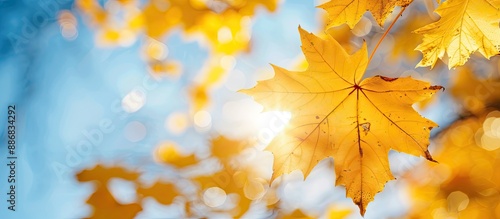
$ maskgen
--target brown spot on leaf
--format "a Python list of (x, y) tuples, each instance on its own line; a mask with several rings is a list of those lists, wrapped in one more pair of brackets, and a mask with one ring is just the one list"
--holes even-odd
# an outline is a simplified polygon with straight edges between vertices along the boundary
[(399, 78), (393, 78), (382, 76), (377, 76), (379, 77), (385, 81), (391, 82), (396, 80)]
[(367, 123), (363, 123), (359, 125), (363, 128), (363, 132), (365, 133), (366, 136), (370, 130), (370, 128), (371, 124), (369, 122), (365, 122)]
[(445, 88), (442, 86), (438, 85), (434, 85), (432, 86), (431, 86), (427, 88), (424, 89), (424, 90), (428, 89), (433, 90), (438, 90), (442, 89), (444, 92)]

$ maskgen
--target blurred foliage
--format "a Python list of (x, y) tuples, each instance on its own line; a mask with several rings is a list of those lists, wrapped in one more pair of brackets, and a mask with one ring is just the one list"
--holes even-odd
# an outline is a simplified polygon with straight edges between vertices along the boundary
[(456, 101), (463, 105), (463, 109), (470, 113), (475, 114), (483, 112), (485, 108), (496, 106), (497, 108), (500, 101), (500, 74), (498, 74), (499, 70), (498, 66), (494, 66), (488, 73), (489, 77), (479, 79), (478, 76), (473, 73), (473, 69), (478, 69), (471, 66), (473, 65), (468, 65), (458, 69), (457, 77), (454, 78), (453, 85), (450, 89), (450, 91)]
[[(485, 65), (481, 62), (476, 63), (469, 63), (459, 69), (450, 89), (453, 97), (463, 110), (461, 118), (455, 121), (437, 136), (435, 143), (438, 148), (434, 158), (440, 163), (427, 163), (420, 165), (413, 171), (407, 173), (405, 179), (408, 183), (408, 188), (411, 195), (412, 205), (408, 218), (500, 218), (500, 176), (496, 171), (500, 166), (500, 105), (500, 95), (499, 91), (500, 85), (498, 70), (499, 65), (492, 65), (492, 68), (488, 68), (486, 75), (481, 76), (473, 73), (473, 69), (477, 70), (481, 69), (477, 65)], [(492, 63), (498, 63), (497, 57)]]
[[(93, 184), (95, 189), (92, 195), (88, 198), (87, 203), (93, 207), (91, 218), (135, 218), (143, 208), (144, 199), (150, 197), (156, 200), (159, 204), (170, 205), (174, 203), (183, 202), (180, 206), (185, 209), (179, 209), (183, 212), (182, 217), (193, 218), (204, 218), (214, 214), (225, 213), (235, 218), (241, 218), (251, 207), (252, 203), (263, 203), (271, 212), (276, 211), (280, 215), (278, 199), (276, 195), (277, 186), (269, 187), (270, 170), (264, 170), (270, 166), (264, 166), (265, 162), (258, 165), (252, 162), (243, 162), (253, 159), (248, 157), (250, 153), (258, 153), (252, 145), (252, 141), (246, 141), (234, 140), (223, 137), (216, 137), (211, 142), (211, 156), (201, 159), (193, 159), (192, 155), (181, 155), (176, 146), (169, 143), (161, 143), (155, 153), (158, 158), (157, 162), (174, 168), (179, 174), (179, 179), (168, 181), (157, 180), (151, 186), (141, 180), (141, 171), (135, 170), (130, 170), (120, 166), (104, 166), (99, 164), (91, 169), (84, 170), (76, 175), (78, 182), (89, 182)], [(136, 191), (133, 203), (122, 204), (117, 201), (109, 189), (109, 182), (115, 178), (122, 179), (133, 183)], [(186, 168), (207, 164), (205, 162), (214, 158), (217, 162), (215, 170), (208, 174), (204, 172), (188, 176), (183, 174)], [(350, 213), (349, 209), (333, 206), (324, 213), (329, 218), (344, 218)], [(303, 214), (299, 209), (289, 215), (277, 216), (284, 218), (311, 218)], [(186, 182), (191, 182), (195, 192), (177, 189), (187, 187)], [(253, 154), (249, 156), (261, 156)], [(269, 160), (269, 156), (263, 158)]]
[(106, 46), (128, 46), (137, 40), (139, 35), (143, 33), (147, 36), (144, 42), (144, 57), (150, 68), (151, 74), (175, 76), (182, 72), (182, 66), (177, 61), (167, 59), (168, 49), (162, 42), (175, 28), (182, 28), (184, 34), (190, 37), (202, 36), (199, 40), (212, 51), (211, 59), (206, 62), (201, 81), (193, 85), (191, 90), (193, 113), (207, 107), (209, 100), (209, 91), (228, 74), (226, 60), (232, 55), (250, 50), (251, 19), (258, 7), (263, 7), (270, 11), (274, 11), (277, 7), (277, 0), (168, 0), (153, 0), (143, 3), (137, 0), (117, 1), (111, 0), (102, 5), (96, 0), (77, 0), (76, 4), (91, 25), (97, 29), (96, 44)]
[(426, 163), (409, 172), (406, 178), (408, 182), (412, 201), (412, 205), (408, 218), (500, 218), (500, 176), (498, 172), (500, 165), (500, 120), (500, 111), (488, 109), (477, 115), (456, 122), (440, 135), (436, 142), (441, 148), (434, 158), (440, 163)]

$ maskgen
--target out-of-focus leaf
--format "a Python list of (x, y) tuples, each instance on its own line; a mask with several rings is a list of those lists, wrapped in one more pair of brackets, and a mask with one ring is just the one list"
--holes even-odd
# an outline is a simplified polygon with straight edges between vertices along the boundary
[(96, 165), (93, 169), (80, 171), (76, 176), (78, 181), (83, 182), (95, 182), (96, 190), (86, 202), (93, 207), (93, 212), (91, 218), (99, 219), (118, 218), (134, 218), (142, 209), (141, 205), (136, 203), (126, 204), (125, 205), (118, 203), (110, 192), (107, 187), (108, 181), (113, 178), (119, 178), (131, 181), (135, 181), (139, 176), (139, 174), (135, 172), (129, 171), (121, 167), (105, 167), (101, 165)]

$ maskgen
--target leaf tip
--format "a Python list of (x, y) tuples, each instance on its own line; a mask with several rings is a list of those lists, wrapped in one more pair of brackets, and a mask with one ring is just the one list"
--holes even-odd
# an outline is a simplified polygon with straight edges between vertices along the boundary
[(364, 206), (362, 201), (358, 201), (360, 202), (355, 202), (355, 204), (359, 207), (361, 216), (365, 217), (364, 216), (366, 212), (365, 206)]
[(299, 23), (298, 29), (300, 34), (302, 35), (303, 33), (307, 33), (307, 31), (301, 27), (301, 26)]
[(429, 151), (427, 149), (425, 152), (425, 158), (430, 161), (433, 162), (438, 163), (438, 161), (434, 160), (431, 155)]

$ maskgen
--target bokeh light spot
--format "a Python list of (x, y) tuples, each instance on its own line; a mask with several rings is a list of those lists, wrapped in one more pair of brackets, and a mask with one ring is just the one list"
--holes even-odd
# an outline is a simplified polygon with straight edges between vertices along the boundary
[(165, 123), (165, 127), (170, 133), (175, 134), (180, 134), (184, 132), (187, 128), (189, 124), (188, 114), (181, 112), (175, 112), (170, 114), (167, 118)]
[(223, 56), (220, 61), (220, 65), (226, 70), (231, 70), (235, 67), (236, 63), (236, 59), (232, 56), (228, 56), (230, 55), (226, 56)]
[(138, 142), (144, 139), (147, 133), (147, 129), (146, 129), (145, 125), (140, 122), (136, 121), (132, 121), (125, 126), (124, 131), (124, 135), (127, 140), (131, 142)]
[(122, 100), (122, 107), (125, 112), (132, 113), (137, 111), (143, 107), (146, 101), (146, 95), (144, 91), (139, 89), (134, 89), (126, 95)]
[(360, 37), (362, 37), (366, 35), (371, 32), (372, 27), (372, 23), (368, 18), (364, 17), (362, 17), (360, 21), (356, 24), (352, 30), (352, 33), (357, 36)]
[(168, 49), (166, 45), (156, 40), (151, 38), (152, 39), (148, 39), (144, 49), (147, 56), (148, 57), (158, 60), (161, 60), (165, 58), (168, 54)]
[(212, 120), (211, 114), (204, 110), (199, 110), (194, 116), (194, 123), (197, 127), (202, 128), (206, 128), (210, 127)]
[(60, 27), (61, 35), (66, 39), (71, 41), (72, 40), (76, 39), (78, 35), (78, 28), (77, 30), (78, 23), (75, 17), (70, 11), (66, 10), (61, 10), (59, 13), (58, 20)]
[(203, 200), (206, 205), (212, 207), (217, 207), (223, 205), (227, 198), (225, 191), (218, 187), (212, 187), (205, 190), (205, 191), (203, 195)]
[(469, 202), (469, 197), (464, 193), (460, 191), (455, 191), (451, 193), (450, 193), (447, 198), (448, 204), (448, 211), (453, 212), (458, 212), (463, 210), (468, 206)]
[(223, 27), (219, 29), (218, 33), (217, 38), (219, 42), (225, 44), (223, 43), (227, 43), (233, 40), (233, 36), (231, 32), (230, 28), (226, 27)]

